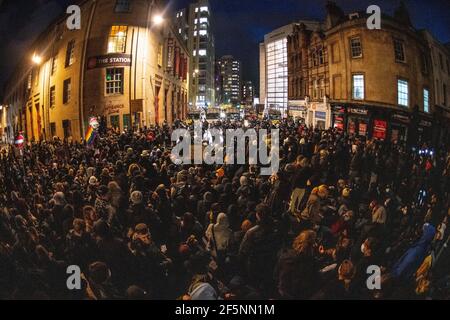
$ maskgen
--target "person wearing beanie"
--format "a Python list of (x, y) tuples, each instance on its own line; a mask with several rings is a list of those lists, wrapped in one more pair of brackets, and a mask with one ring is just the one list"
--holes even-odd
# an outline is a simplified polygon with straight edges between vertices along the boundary
[(159, 217), (152, 208), (148, 207), (144, 200), (142, 192), (138, 191), (131, 192), (130, 200), (130, 204), (126, 212), (126, 218), (125, 218), (128, 230), (133, 229), (136, 225), (141, 224), (146, 224), (149, 228), (152, 235), (155, 241), (160, 241), (162, 232), (161, 227), (162, 223)]

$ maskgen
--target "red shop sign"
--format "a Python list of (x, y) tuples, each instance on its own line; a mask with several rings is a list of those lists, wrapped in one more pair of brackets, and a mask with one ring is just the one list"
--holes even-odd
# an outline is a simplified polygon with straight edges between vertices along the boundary
[(373, 137), (377, 139), (385, 140), (386, 139), (387, 123), (386, 121), (378, 120), (374, 120), (374, 128)]

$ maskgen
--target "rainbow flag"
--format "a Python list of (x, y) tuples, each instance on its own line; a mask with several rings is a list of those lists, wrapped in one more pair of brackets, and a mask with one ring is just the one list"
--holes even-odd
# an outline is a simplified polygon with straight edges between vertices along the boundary
[(85, 140), (87, 144), (88, 145), (92, 145), (94, 141), (97, 134), (97, 133), (90, 125), (87, 131), (85, 136)]

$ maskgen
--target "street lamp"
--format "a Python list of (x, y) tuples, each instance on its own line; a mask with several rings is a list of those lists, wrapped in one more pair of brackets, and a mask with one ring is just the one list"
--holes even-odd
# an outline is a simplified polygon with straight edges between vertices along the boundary
[(42, 57), (38, 55), (35, 53), (34, 55), (33, 53), (32, 61), (34, 64), (39, 65), (42, 63)]
[(164, 19), (162, 15), (158, 14), (157, 14), (153, 16), (152, 20), (155, 25), (161, 25), (164, 21)]

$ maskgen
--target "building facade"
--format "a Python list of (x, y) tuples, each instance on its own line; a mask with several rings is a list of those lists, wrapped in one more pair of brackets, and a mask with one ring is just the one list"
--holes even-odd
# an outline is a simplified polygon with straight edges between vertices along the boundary
[(254, 101), (255, 97), (255, 89), (252, 81), (244, 81), (242, 85), (242, 97), (241, 104), (245, 106), (253, 106)]
[[(208, 0), (195, 0), (188, 8), (187, 31), (181, 31), (187, 33), (187, 46), (192, 58), (189, 67), (189, 72), (191, 79), (189, 83), (189, 105), (194, 108), (204, 108), (214, 106), (215, 102), (215, 50), (211, 10), (211, 8)], [(186, 15), (186, 10), (178, 10), (179, 20), (183, 20)]]
[(216, 76), (216, 95), (218, 91), (218, 93), (221, 98), (218, 104), (226, 104), (236, 106), (241, 103), (241, 62), (230, 55), (226, 55), (216, 61), (217, 68), (216, 69), (218, 73)]
[(431, 33), (425, 30), (421, 30), (422, 35), (426, 41), (430, 59), (429, 64), (432, 71), (434, 88), (433, 92), (434, 98), (434, 119), (438, 127), (443, 128), (436, 139), (442, 141), (450, 141), (450, 127), (444, 125), (449, 122), (450, 116), (450, 46), (441, 44), (438, 40), (435, 39)]
[(121, 130), (171, 122), (178, 118), (183, 119), (187, 113), (190, 54), (168, 19), (154, 19), (162, 13), (166, 1), (152, 1), (142, 0), (128, 1), (88, 0), (79, 2), (82, 22), (80, 30), (68, 30), (65, 17), (54, 23), (39, 37), (6, 86), (6, 104), (10, 113), (10, 125), (14, 134), (23, 130), (27, 139), (42, 140), (55, 136), (77, 140), (84, 137), (90, 117), (98, 117), (109, 127)]
[[(364, 11), (346, 14), (332, 2), (327, 7), (327, 16), (323, 31), (310, 31), (307, 27), (300, 25), (294, 28), (294, 34), (288, 38), (289, 62), (289, 90), (290, 108), (294, 111), (303, 111), (302, 115), (308, 125), (323, 128), (333, 127), (361, 137), (375, 138), (400, 142), (436, 142), (439, 134), (432, 124), (439, 92), (443, 107), (445, 107), (443, 79), (448, 79), (448, 74), (445, 68), (444, 47), (439, 45), (442, 55), (442, 66), (439, 58), (435, 64), (430, 53), (430, 41), (412, 26), (405, 6), (400, 6), (393, 16), (382, 15), (382, 30), (368, 30), (367, 25), (368, 16)], [(440, 67), (439, 84), (440, 89), (436, 91), (435, 87), (433, 63)], [(434, 57), (440, 57), (437, 50)]]
[[(288, 103), (288, 51), (287, 46), (288, 36), (292, 35), (296, 22), (277, 29), (264, 36), (264, 42), (260, 44), (260, 103), (264, 103), (267, 109), (280, 111), (283, 115), (287, 115)], [(320, 23), (313, 21), (301, 21), (311, 28), (316, 28), (320, 27)]]

